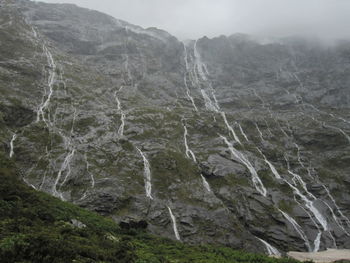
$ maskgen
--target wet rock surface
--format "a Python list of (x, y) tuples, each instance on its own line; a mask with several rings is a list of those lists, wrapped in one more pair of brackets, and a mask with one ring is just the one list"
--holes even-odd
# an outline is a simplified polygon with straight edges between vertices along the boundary
[(319, 250), (330, 248), (349, 248), (350, 224), (349, 160), (350, 140), (350, 66), (345, 57), (349, 44), (345, 43), (328, 47), (315, 42), (294, 38), (283, 39), (267, 44), (248, 36), (239, 34), (182, 43), (164, 31), (152, 28), (144, 29), (97, 12), (65, 4), (52, 5), (27, 1), (7, 1), (0, 10), (0, 94), (0, 128), (1, 150), (16, 162), (26, 183), (62, 199), (109, 216), (125, 228), (145, 228), (155, 234), (177, 239), (176, 231), (183, 242), (200, 244), (213, 243), (262, 252), (277, 248), (281, 252)]

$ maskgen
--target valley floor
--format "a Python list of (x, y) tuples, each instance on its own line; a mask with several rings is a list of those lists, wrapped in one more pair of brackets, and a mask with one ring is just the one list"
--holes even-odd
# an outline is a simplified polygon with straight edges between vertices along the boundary
[(311, 253), (295, 252), (288, 252), (288, 256), (289, 256), (298, 260), (303, 261), (313, 261), (316, 263), (326, 263), (344, 260), (350, 261), (350, 250), (329, 249), (325, 251)]

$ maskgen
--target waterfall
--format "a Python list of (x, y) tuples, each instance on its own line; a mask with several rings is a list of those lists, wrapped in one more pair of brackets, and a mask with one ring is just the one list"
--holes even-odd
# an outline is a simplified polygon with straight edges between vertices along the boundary
[(263, 157), (265, 162), (266, 163), (267, 163), (270, 169), (274, 175), (276, 179), (281, 179), (281, 176), (280, 175), (273, 164), (267, 160), (266, 156), (263, 153), (258, 147), (257, 149)]
[(267, 196), (267, 191), (257, 173), (255, 169), (244, 155), (234, 148), (232, 144), (227, 140), (227, 138), (221, 135), (220, 134), (221, 139), (223, 139), (233, 156), (236, 158), (243, 164), (247, 167), (252, 177), (252, 181), (256, 189), (259, 193), (265, 197)]
[(121, 138), (124, 134), (125, 120), (126, 116), (124, 112), (121, 107), (121, 103), (117, 95), (118, 91), (119, 91), (123, 88), (121, 87), (119, 90), (114, 93), (114, 96), (117, 103), (117, 109), (122, 117), (120, 117), (121, 123), (117, 132), (119, 138)]
[(309, 252), (313, 251), (312, 250), (310, 244), (306, 235), (300, 225), (290, 216), (286, 213), (279, 209), (279, 210), (282, 214), (290, 223), (294, 228), (299, 235), (304, 241), (306, 246), (307, 247)]
[(121, 124), (118, 130), (118, 136), (121, 137), (124, 135), (125, 119), (126, 117), (124, 113), (122, 111), (121, 116)]
[(42, 104), (39, 105), (39, 108), (37, 112), (37, 120), (35, 121), (39, 122), (41, 117), (42, 119), (46, 124), (48, 127), (48, 124), (45, 118), (45, 113), (44, 111), (48, 108), (51, 98), (53, 94), (53, 88), (56, 77), (56, 66), (55, 62), (51, 53), (48, 49), (44, 43), (43, 48), (44, 52), (47, 58), (48, 63), (49, 67), (49, 73), (48, 82), (49, 92), (47, 96), (46, 100), (44, 100), (45, 95), (43, 98)]
[(16, 140), (17, 136), (17, 134), (13, 134), (12, 138), (10, 142), (10, 150), (9, 157), (12, 158), (14, 154), (14, 141)]
[(193, 158), (191, 159), (195, 162), (197, 162), (195, 155), (191, 149), (189, 147), (187, 141), (187, 137), (188, 133), (187, 128), (185, 124), (183, 124), (184, 130), (184, 139), (185, 149), (186, 149), (185, 153), (188, 159), (189, 158)]
[(142, 157), (143, 158), (144, 166), (144, 176), (145, 186), (146, 196), (150, 199), (152, 200), (153, 198), (151, 195), (152, 188), (151, 181), (151, 176), (150, 165), (146, 157), (142, 151), (138, 148), (137, 149)]
[(188, 63), (188, 58), (187, 49), (185, 45), (185, 43), (183, 43), (184, 51), (184, 55), (185, 65), (186, 71), (184, 77), (184, 82), (186, 90), (186, 94), (189, 99), (191, 102), (196, 112), (198, 109), (195, 104), (193, 97), (190, 94), (190, 92), (187, 81), (187, 75), (190, 71)]
[(210, 98), (204, 89), (201, 89), (201, 93), (203, 97), (205, 104), (207, 110), (211, 111), (218, 112), (218, 110), (216, 106), (215, 106)]
[(262, 142), (264, 142), (265, 141), (263, 137), (263, 135), (257, 123), (255, 121), (255, 125), (256, 127)]
[(328, 188), (324, 185), (322, 185), (325, 190), (326, 191), (328, 196), (331, 200), (335, 207), (336, 207), (337, 211), (346, 223), (349, 228), (350, 228), (350, 219), (344, 215), (339, 207), (336, 202), (334, 198), (331, 194)]
[(57, 189), (58, 187), (58, 185), (64, 171), (68, 169), (68, 172), (67, 172), (63, 182), (60, 186), (62, 186), (65, 182), (69, 176), (71, 171), (70, 168), (70, 163), (75, 153), (75, 149), (72, 149), (66, 156), (60, 168), (53, 186), (52, 189), (52, 194), (56, 197), (60, 197), (63, 201), (64, 199), (61, 192), (60, 194)]
[(229, 124), (227, 120), (226, 115), (224, 112), (221, 112), (221, 114), (225, 123), (226, 126), (233, 136), (235, 141), (239, 143), (240, 145), (241, 143), (241, 142), (236, 134), (234, 130)]
[[(291, 184), (286, 180), (284, 180), (290, 187), (293, 191), (295, 195), (299, 196), (300, 199), (303, 200), (305, 207), (311, 212), (318, 222), (321, 225), (324, 232), (328, 232), (330, 236), (333, 240), (335, 244), (335, 240), (333, 236), (329, 230), (329, 228), (327, 220), (322, 214), (314, 205), (314, 200), (310, 200), (310, 199), (301, 193), (299, 189)], [(317, 252), (319, 249), (319, 244), (322, 232), (320, 231), (316, 238), (314, 242), (315, 246), (314, 248), (314, 252)]]
[(89, 175), (90, 175), (91, 183), (91, 188), (94, 188), (95, 186), (95, 182), (94, 175), (91, 173), (89, 167), (90, 169), (90, 165), (88, 161), (86, 153), (85, 152), (84, 156), (86, 164), (86, 170)]
[(211, 190), (210, 186), (205, 177), (201, 174), (201, 179), (202, 177), (203, 184), (205, 188), (208, 192), (211, 192)]
[[(194, 153), (193, 152), (189, 147), (187, 143), (187, 137), (188, 133), (187, 128), (185, 124), (183, 124), (184, 128), (184, 140), (186, 151), (185, 153), (187, 158), (192, 159), (196, 164), (197, 162), (197, 160)], [(209, 192), (211, 192), (211, 189), (209, 184), (203, 175), (201, 173), (201, 177), (204, 188)]]
[(249, 141), (249, 140), (242, 127), (239, 122), (238, 124), (239, 128), (242, 135), (245, 139), (248, 143)]
[(328, 125), (324, 122), (323, 121), (323, 125), (325, 128), (329, 128), (337, 131), (341, 133), (348, 141), (350, 144), (350, 136), (346, 133), (340, 128), (329, 125)]
[[(208, 73), (207, 67), (206, 66), (202, 61), (201, 57), (197, 49), (197, 39), (194, 44), (193, 51), (194, 49), (194, 66), (193, 73), (197, 87), (200, 88), (201, 92), (203, 98), (205, 103), (206, 109), (211, 111), (218, 112), (220, 108), (217, 101), (214, 90), (209, 81), (207, 77)], [(213, 98), (213, 100), (211, 99), (206, 90), (200, 87), (200, 82), (198, 76), (198, 74), (201, 79), (202, 82), (206, 84), (210, 91)]]
[(281, 253), (277, 250), (278, 249), (274, 247), (264, 240), (256, 237), (256, 238), (264, 244), (268, 253), (268, 255), (272, 256), (270, 255), (272, 255), (280, 257), (281, 255)]
[(177, 227), (176, 219), (172, 212), (171, 208), (168, 206), (167, 206), (171, 219), (173, 227), (174, 232), (176, 239), (180, 241), (181, 240), (180, 237)]
[(117, 110), (120, 111), (121, 111), (121, 103), (117, 95), (118, 91), (115, 91), (114, 96), (117, 103)]
[(301, 167), (305, 168), (305, 167), (301, 159), (300, 150), (300, 148), (298, 144), (296, 143), (294, 143), (295, 148), (296, 146), (297, 152), (297, 157), (298, 161), (301, 166)]

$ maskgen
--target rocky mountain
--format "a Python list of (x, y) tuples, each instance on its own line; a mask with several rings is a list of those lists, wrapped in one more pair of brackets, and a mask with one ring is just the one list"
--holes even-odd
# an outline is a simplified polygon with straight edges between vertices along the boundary
[(4, 0), (0, 8), (0, 128), (1, 150), (15, 161), (25, 182), (36, 189), (113, 218), (119, 225), (146, 228), (151, 233), (193, 244), (221, 244), (240, 249), (277, 254), (289, 251), (317, 251), (329, 248), (350, 248), (350, 109), (350, 42), (344, 41), (331, 45), (295, 37), (265, 42), (243, 34), (181, 42), (166, 32), (155, 28), (144, 29), (98, 12), (67, 4), (47, 4), (22, 0)]

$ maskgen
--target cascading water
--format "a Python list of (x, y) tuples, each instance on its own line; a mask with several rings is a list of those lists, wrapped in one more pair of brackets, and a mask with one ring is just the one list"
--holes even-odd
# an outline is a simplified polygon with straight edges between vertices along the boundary
[(189, 74), (190, 70), (188, 62), (188, 56), (187, 49), (185, 43), (183, 43), (184, 51), (184, 55), (185, 65), (186, 71), (184, 77), (184, 82), (186, 90), (186, 94), (188, 98), (191, 102), (195, 110), (195, 111), (199, 111), (198, 110), (197, 106), (196, 106), (193, 98), (190, 93), (190, 90), (188, 86), (187, 79), (187, 74)]
[(257, 123), (255, 123), (256, 128), (259, 134), (261, 141), (265, 141), (263, 137), (263, 135)]
[(239, 128), (241, 133), (244, 138), (245, 138), (246, 142), (249, 142), (249, 140), (241, 125), (238, 123)]
[(186, 151), (185, 152), (187, 158), (193, 158), (191, 159), (195, 162), (197, 162), (195, 155), (191, 149), (189, 147), (187, 141), (187, 137), (188, 133), (187, 128), (185, 124), (183, 124), (184, 130), (184, 142)]
[(265, 162), (267, 163), (270, 169), (276, 178), (277, 179), (282, 179), (280, 175), (273, 164), (268, 160), (267, 159), (265, 155), (263, 153), (258, 147), (257, 149), (263, 157)]
[(252, 181), (255, 188), (259, 193), (265, 197), (267, 196), (267, 191), (257, 173), (255, 169), (251, 164), (247, 158), (241, 153), (233, 147), (233, 145), (229, 142), (225, 136), (220, 135), (221, 139), (223, 139), (226, 144), (228, 147), (232, 155), (236, 158), (243, 164), (247, 167), (252, 177)]
[(86, 164), (86, 170), (87, 172), (90, 176), (91, 184), (91, 188), (94, 188), (95, 186), (95, 180), (94, 176), (90, 171), (90, 162), (89, 164), (87, 156), (85, 153), (84, 157)]
[(45, 44), (44, 43), (43, 48), (44, 52), (47, 58), (49, 69), (48, 85), (49, 91), (46, 99), (45, 101), (43, 96), (43, 101), (41, 105), (39, 105), (39, 108), (37, 112), (37, 120), (35, 121), (39, 122), (41, 118), (44, 122), (45, 122), (47, 126), (49, 126), (47, 121), (45, 118), (45, 110), (47, 110), (49, 106), (51, 98), (53, 94), (53, 88), (56, 78), (56, 66), (55, 62), (51, 53)]
[(277, 250), (278, 249), (274, 247), (264, 240), (257, 237), (256, 238), (265, 245), (268, 255), (275, 256), (281, 257), (281, 253)]
[[(188, 132), (185, 123), (183, 124), (184, 130), (184, 142), (186, 151), (185, 152), (187, 158), (192, 159), (196, 164), (197, 162), (197, 160), (195, 155), (191, 149), (189, 147), (187, 141)], [(208, 192), (211, 192), (210, 186), (209, 184), (203, 175), (201, 173), (201, 177), (202, 179), (203, 185)]]
[[(64, 171), (68, 170), (65, 177), (64, 182), (66, 181), (66, 180), (69, 176), (71, 172), (70, 165), (70, 163), (75, 153), (75, 149), (72, 149), (67, 155), (64, 160), (60, 168), (53, 186), (52, 189), (52, 194), (56, 197), (58, 197), (64, 200), (62, 193), (58, 191), (58, 185)], [(63, 183), (59, 185), (62, 186), (63, 184)]]
[[(208, 77), (207, 79), (208, 71), (206, 65), (203, 63), (200, 55), (197, 49), (197, 40), (196, 40), (193, 47), (194, 55), (194, 64), (193, 73), (196, 86), (200, 89), (203, 98), (207, 109), (214, 112), (219, 112), (220, 107), (219, 107), (215, 94), (214, 90), (209, 82)], [(208, 91), (210, 91), (213, 98), (212, 100), (205, 89), (201, 87), (201, 84), (199, 79), (200, 78), (202, 82), (206, 85)]]
[(170, 207), (168, 206), (167, 206), (171, 219), (174, 232), (176, 239), (180, 241), (181, 240), (177, 227), (176, 219)]
[(12, 158), (14, 154), (14, 141), (16, 140), (17, 136), (17, 134), (13, 134), (13, 135), (10, 142), (10, 150), (9, 157)]
[(211, 190), (210, 186), (205, 177), (201, 174), (202, 181), (205, 188), (208, 192), (211, 192)]
[(126, 116), (122, 111), (121, 114), (121, 124), (118, 130), (118, 136), (121, 137), (124, 135), (125, 120)]
[(240, 144), (241, 144), (241, 142), (236, 134), (234, 130), (229, 124), (227, 120), (226, 115), (224, 112), (221, 112), (221, 114), (225, 123), (226, 126), (231, 133), (234, 139), (234, 140)]
[(301, 226), (290, 216), (285, 212), (279, 209), (279, 210), (283, 215), (290, 223), (299, 235), (304, 241), (307, 248), (310, 253), (312, 250), (311, 246), (308, 239)]
[(151, 194), (152, 188), (151, 180), (151, 176), (150, 165), (146, 157), (142, 151), (138, 148), (137, 147), (138, 152), (139, 152), (143, 159), (144, 165), (144, 176), (145, 186), (146, 196), (150, 199), (152, 200), (153, 198)]

